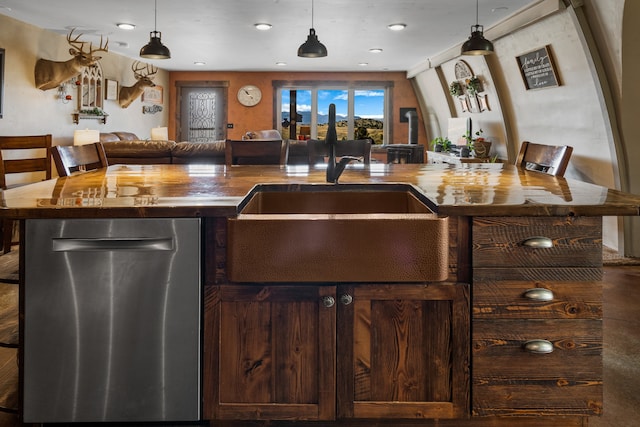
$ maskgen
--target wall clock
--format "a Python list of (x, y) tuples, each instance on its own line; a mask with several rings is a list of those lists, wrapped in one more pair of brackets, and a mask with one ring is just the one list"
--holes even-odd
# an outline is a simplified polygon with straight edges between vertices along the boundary
[(262, 95), (261, 91), (257, 86), (253, 85), (245, 85), (239, 89), (237, 94), (237, 98), (240, 103), (245, 106), (254, 106), (258, 104), (261, 100)]

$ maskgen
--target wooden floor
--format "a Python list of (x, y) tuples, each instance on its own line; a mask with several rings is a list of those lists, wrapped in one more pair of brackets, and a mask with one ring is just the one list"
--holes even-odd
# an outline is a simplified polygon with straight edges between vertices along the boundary
[[(633, 427), (640, 426), (640, 266), (606, 266), (604, 277), (604, 416), (589, 418), (589, 427)], [(16, 384), (17, 380), (16, 350), (12, 348), (0, 347), (0, 406), (8, 405), (15, 408), (17, 400)], [(17, 311), (9, 306), (16, 303), (15, 285), (0, 284), (0, 339), (14, 339), (17, 322)], [(0, 412), (0, 427), (17, 427), (22, 426), (15, 414)], [(540, 418), (540, 427), (544, 427), (544, 418)]]

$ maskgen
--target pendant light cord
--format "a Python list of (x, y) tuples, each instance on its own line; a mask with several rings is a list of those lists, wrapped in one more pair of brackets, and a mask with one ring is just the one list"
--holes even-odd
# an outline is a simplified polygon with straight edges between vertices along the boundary
[(154, 0), (154, 32), (157, 32), (157, 0)]
[(479, 0), (476, 0), (476, 28), (479, 24)]
[(311, 27), (314, 28), (314, 0), (312, 0), (312, 9), (311, 11), (312, 23)]

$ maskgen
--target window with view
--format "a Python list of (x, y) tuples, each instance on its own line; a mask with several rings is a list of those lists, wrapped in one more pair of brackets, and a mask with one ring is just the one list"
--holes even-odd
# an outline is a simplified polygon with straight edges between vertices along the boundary
[(283, 138), (294, 139), (324, 139), (327, 134), (329, 105), (333, 103), (336, 107), (336, 129), (339, 140), (371, 138), (374, 144), (383, 144), (387, 138), (387, 113), (388, 89), (383, 85), (352, 88), (339, 87), (339, 85), (322, 87), (308, 87), (291, 85), (278, 88), (279, 117), (277, 118)]

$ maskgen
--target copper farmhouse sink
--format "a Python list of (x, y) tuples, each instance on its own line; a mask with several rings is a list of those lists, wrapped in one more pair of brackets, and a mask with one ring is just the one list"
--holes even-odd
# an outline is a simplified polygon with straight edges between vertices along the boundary
[(410, 185), (400, 184), (288, 185), (256, 185), (240, 206), (238, 216), (228, 220), (228, 233), (227, 271), (231, 282), (407, 282), (441, 281), (447, 278), (448, 252), (448, 219), (437, 215), (427, 206), (428, 202)]

